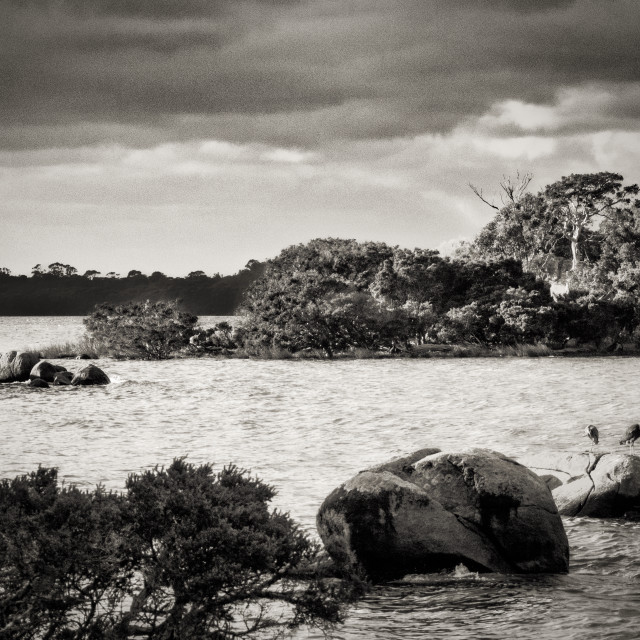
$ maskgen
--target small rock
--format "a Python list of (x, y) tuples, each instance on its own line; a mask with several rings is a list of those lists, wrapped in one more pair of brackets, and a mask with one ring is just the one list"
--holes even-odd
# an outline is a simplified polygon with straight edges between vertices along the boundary
[(88, 354), (84, 353), (82, 354), (78, 354), (76, 357), (76, 359), (81, 360), (91, 359), (91, 358)]
[(92, 364), (85, 367), (75, 374), (71, 382), (72, 385), (103, 385), (110, 384), (110, 380), (106, 374), (98, 367)]
[(35, 365), (31, 370), (29, 375), (30, 379), (40, 378), (48, 382), (53, 382), (56, 373), (60, 370), (57, 365), (54, 365), (45, 360), (42, 360)]
[(35, 377), (36, 378), (31, 378), (28, 383), (28, 386), (38, 388), (49, 388), (49, 385), (50, 386), (48, 382), (41, 378)]
[(65, 370), (60, 372), (56, 373), (53, 380), (53, 385), (71, 385), (72, 380), (74, 376), (73, 373)]

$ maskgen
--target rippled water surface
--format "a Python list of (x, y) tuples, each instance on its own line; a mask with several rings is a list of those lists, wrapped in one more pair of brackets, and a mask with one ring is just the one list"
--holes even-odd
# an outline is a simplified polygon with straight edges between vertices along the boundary
[[(640, 362), (637, 358), (545, 359), (489, 359), (369, 360), (334, 362), (255, 361), (202, 359), (159, 362), (97, 361), (114, 382), (110, 387), (31, 389), (22, 384), (0, 385), (0, 476), (9, 477), (32, 470), (39, 464), (59, 467), (61, 478), (89, 486), (99, 482), (120, 489), (128, 473), (185, 455), (193, 462), (238, 463), (278, 488), (277, 504), (313, 531), (316, 508), (335, 486), (370, 464), (426, 446), (450, 449), (481, 445), (517, 457), (527, 452), (584, 450), (587, 446), (581, 430), (590, 422), (599, 426), (603, 449), (615, 448), (625, 425), (640, 420)], [(564, 519), (572, 551), (570, 575), (532, 577), (470, 574), (464, 571), (446, 575), (413, 577), (405, 583), (376, 588), (353, 612), (335, 636), (346, 639), (391, 638), (556, 638), (576, 640), (588, 637), (636, 640), (640, 635), (640, 524), (613, 520)], [(32, 329), (39, 321), (1, 318), (0, 351), (16, 346), (46, 344), (52, 337), (20, 333), (26, 325)], [(70, 319), (63, 337), (65, 319), (60, 320), (60, 340), (73, 339), (80, 319)], [(59, 361), (72, 370), (86, 364), (79, 361)]]

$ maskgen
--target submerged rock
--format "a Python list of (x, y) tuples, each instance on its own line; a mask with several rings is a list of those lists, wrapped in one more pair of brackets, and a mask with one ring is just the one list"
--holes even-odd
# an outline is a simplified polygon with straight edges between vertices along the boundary
[(565, 454), (530, 456), (523, 460), (526, 465), (543, 478), (553, 478), (560, 483), (553, 488), (552, 494), (561, 515), (570, 516), (585, 516), (601, 518), (612, 517), (631, 517), (640, 510), (640, 457), (621, 453), (609, 453), (595, 454), (586, 452), (577, 454)]
[(362, 472), (333, 491), (324, 501), (317, 516), (318, 530), (328, 552), (338, 564), (361, 565), (373, 580), (397, 579), (409, 573), (425, 573), (455, 568), (460, 562), (473, 571), (513, 573), (568, 572), (569, 547), (561, 520), (548, 488), (541, 478), (513, 460), (495, 452), (477, 449), (455, 453), (440, 452), (436, 449), (423, 449), (407, 457), (396, 459)]
[(103, 385), (110, 384), (110, 380), (106, 374), (98, 367), (92, 364), (85, 367), (76, 373), (71, 382), (72, 385)]
[(29, 375), (33, 367), (40, 359), (40, 354), (32, 352), (23, 352), (11, 351), (0, 355), (0, 382), (23, 382), (29, 380)]
[(40, 378), (48, 382), (53, 382), (56, 374), (60, 371), (65, 371), (67, 370), (59, 365), (54, 365), (45, 360), (39, 362), (31, 369), (29, 379)]
[(30, 378), (29, 383), (28, 381), (28, 386), (38, 388), (49, 388), (50, 386), (48, 382), (41, 378), (37, 377), (33, 378)]
[(72, 380), (74, 376), (73, 372), (66, 371), (61, 371), (56, 373), (53, 380), (53, 384), (57, 386), (58, 385), (71, 385)]

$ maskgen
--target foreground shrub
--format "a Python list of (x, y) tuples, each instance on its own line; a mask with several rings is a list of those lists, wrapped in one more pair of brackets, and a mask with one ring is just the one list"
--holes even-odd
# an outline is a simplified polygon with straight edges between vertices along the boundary
[(152, 359), (164, 359), (170, 357), (174, 352), (187, 347), (197, 321), (196, 316), (180, 311), (177, 301), (168, 301), (154, 302), (146, 301), (141, 303), (135, 302), (116, 306), (108, 304), (98, 305), (84, 321), (87, 331), (91, 338), (101, 343), (109, 355), (116, 357), (126, 357)]
[(345, 606), (360, 590), (348, 580), (322, 580), (317, 567), (319, 549), (287, 515), (267, 508), (275, 490), (233, 466), (214, 474), (209, 464), (196, 467), (178, 458), (167, 469), (158, 468), (128, 477), (125, 495), (58, 486), (56, 469), (41, 469), (28, 475), (0, 482), (0, 639), (22, 640), (27, 638), (124, 640), (129, 638), (222, 640), (239, 637), (274, 637), (286, 629), (306, 624), (327, 627), (343, 619)]

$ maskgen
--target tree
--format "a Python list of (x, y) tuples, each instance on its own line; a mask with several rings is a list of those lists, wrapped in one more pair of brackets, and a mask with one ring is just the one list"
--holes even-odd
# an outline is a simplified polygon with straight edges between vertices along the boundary
[(48, 266), (48, 273), (56, 277), (68, 277), (77, 274), (77, 269), (69, 265), (58, 262), (54, 262)]
[(9, 268), (5, 267), (1, 267), (0, 270), (0, 276), (9, 276), (11, 275), (11, 271)]
[(39, 277), (43, 275), (43, 270), (42, 266), (38, 262), (32, 269), (32, 276), (35, 277)]
[(233, 327), (228, 322), (223, 321), (210, 328), (195, 329), (189, 341), (189, 346), (190, 350), (197, 354), (206, 353), (221, 353), (238, 347), (233, 336)]
[(478, 198), (490, 207), (499, 211), (502, 208), (512, 205), (517, 205), (522, 199), (527, 192), (527, 189), (534, 175), (528, 172), (521, 175), (519, 170), (514, 178), (504, 175), (502, 180), (499, 185), (501, 190), (500, 199), (503, 207), (501, 207), (486, 199), (481, 189), (470, 183), (468, 185)]
[(553, 264), (553, 258), (563, 258), (569, 255), (569, 247), (558, 218), (549, 209), (548, 204), (542, 195), (524, 194), (517, 201), (508, 203), (500, 209), (496, 215), (481, 231), (472, 243), (461, 251), (457, 256), (463, 259), (472, 261), (513, 259), (521, 262), (524, 269), (539, 273), (547, 272), (549, 263)]
[(100, 275), (100, 272), (96, 270), (87, 270), (83, 275), (83, 277), (93, 280), (96, 276)]
[(241, 309), (245, 317), (241, 332), (245, 347), (262, 349), (274, 347), (294, 352), (306, 349), (320, 349), (330, 358), (337, 351), (355, 347), (369, 347), (375, 342), (374, 337), (383, 329), (375, 324), (384, 319), (373, 317), (385, 310), (372, 298), (369, 288), (384, 260), (392, 257), (394, 250), (382, 243), (358, 243), (354, 240), (328, 239), (315, 239), (305, 245), (296, 245), (283, 250), (280, 255), (268, 262), (264, 274), (247, 290)]
[(545, 187), (544, 196), (549, 204), (549, 208), (561, 227), (563, 236), (570, 241), (572, 260), (572, 270), (576, 269), (581, 259), (584, 231), (598, 218), (613, 219), (620, 210), (631, 203), (631, 196), (638, 194), (639, 188), (636, 184), (622, 187), (622, 175), (608, 172), (602, 172), (593, 174), (573, 174)]
[(84, 321), (85, 327), (91, 338), (98, 341), (115, 357), (140, 357), (150, 359), (165, 359), (178, 350), (187, 346), (192, 335), (197, 321), (196, 316), (180, 311), (178, 301), (162, 302), (147, 301), (141, 303), (135, 302), (116, 306), (108, 304), (98, 305)]
[(205, 272), (201, 270), (196, 270), (198, 271), (193, 271), (188, 274), (186, 278), (202, 278), (206, 277), (206, 276)]
[(0, 639), (4, 640), (29, 640), (33, 638), (110, 640), (171, 639), (227, 640), (240, 637), (274, 637), (286, 629), (306, 624), (329, 627), (344, 619), (345, 606), (362, 592), (362, 583), (346, 579), (324, 579), (318, 562), (320, 550), (289, 516), (268, 507), (275, 493), (271, 487), (232, 465), (215, 474), (210, 464), (196, 466), (176, 458), (168, 468), (157, 468), (128, 476), (125, 494), (108, 493), (101, 489), (86, 491), (57, 485), (57, 470), (41, 468), (26, 476), (0, 482)]
[(130, 270), (127, 275), (127, 278), (131, 278), (135, 277), (142, 276), (142, 272), (138, 270)]

